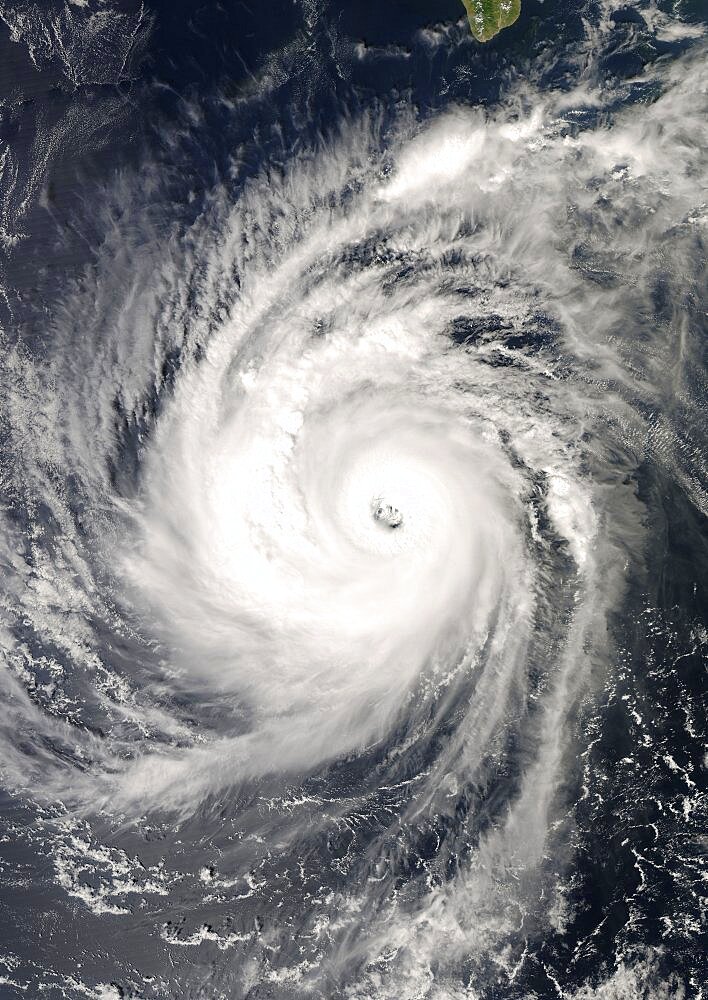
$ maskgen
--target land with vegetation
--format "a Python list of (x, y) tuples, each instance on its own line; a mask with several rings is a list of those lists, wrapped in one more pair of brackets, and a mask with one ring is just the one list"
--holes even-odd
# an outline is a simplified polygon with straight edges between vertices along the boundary
[(470, 25), (474, 37), (481, 42), (486, 42), (495, 36), (503, 29), (513, 24), (520, 15), (521, 5), (521, 0), (462, 0), (467, 12)]

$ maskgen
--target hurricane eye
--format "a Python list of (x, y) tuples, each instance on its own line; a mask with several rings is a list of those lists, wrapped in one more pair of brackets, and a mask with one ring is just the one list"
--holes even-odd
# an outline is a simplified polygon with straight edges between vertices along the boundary
[(391, 504), (383, 502), (377, 502), (374, 506), (374, 519), (381, 524), (391, 529), (395, 529), (401, 526), (403, 522), (403, 517), (400, 511), (396, 507)]

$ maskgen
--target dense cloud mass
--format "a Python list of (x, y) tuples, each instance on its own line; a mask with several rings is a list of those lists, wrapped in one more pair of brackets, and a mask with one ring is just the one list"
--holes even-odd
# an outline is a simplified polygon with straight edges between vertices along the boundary
[[(409, 98), (378, 96), (275, 157), (254, 138), (213, 181), (190, 218), (159, 158), (113, 177), (93, 206), (96, 237), (91, 266), (47, 306), (45, 328), (3, 332), (2, 767), (12, 836), (45, 857), (57, 911), (70, 900), (71, 926), (87, 939), (118, 941), (79, 974), (67, 971), (68, 954), (26, 960), (18, 943), (8, 945), (7, 983), (56, 988), (56, 996), (422, 998), (697, 996), (704, 970), (697, 943), (701, 701), (689, 670), (706, 634), (683, 595), (695, 595), (706, 566), (677, 554), (689, 584), (668, 583), (672, 524), (699, 539), (708, 505), (705, 459), (705, 171), (707, 66), (701, 30), (650, 5), (635, 16), (668, 53), (628, 81), (599, 71), (618, 20), (589, 10), (562, 87), (540, 74), (507, 76), (495, 102), (452, 100), (424, 113)], [(235, 117), (251, 115), (289, 70), (292, 46), (272, 55), (249, 93), (221, 100)], [(193, 99), (165, 145), (181, 157), (205, 124)], [(458, 46), (462, 37), (441, 28), (417, 36), (429, 50)], [(617, 858), (617, 899), (598, 857)], [(355, 60), (381, 60), (384, 52), (360, 47)]]

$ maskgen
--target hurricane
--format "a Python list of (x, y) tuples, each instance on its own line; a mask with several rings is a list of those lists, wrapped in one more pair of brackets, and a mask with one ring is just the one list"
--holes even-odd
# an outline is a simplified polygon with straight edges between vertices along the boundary
[[(15, 929), (3, 944), (7, 995), (115, 998), (345, 998), (349, 1000), (700, 997), (705, 987), (700, 881), (705, 829), (705, 517), (708, 513), (705, 248), (708, 67), (703, 26), (668, 4), (583, 5), (561, 49), (538, 41), (535, 60), (488, 62), (498, 89), (476, 100), (469, 80), (439, 66), (480, 51), (462, 20), (418, 29), (411, 48), (349, 42), (323, 6), (304, 3), (300, 35), (262, 60), (244, 86), (183, 95), (133, 161), (88, 181), (75, 212), (87, 255), (60, 280), (26, 277), (19, 293), (5, 282), (1, 387), (2, 724), (0, 732), (5, 837), (3, 908)], [(380, 80), (368, 89), (347, 80), (418, 59), (434, 74), (433, 98)], [(618, 34), (653, 55), (621, 72), (609, 62)], [(338, 95), (319, 119), (312, 110), (330, 86)], [(5, 13), (20, 45), (25, 28)], [(524, 10), (512, 33), (530, 31)]]

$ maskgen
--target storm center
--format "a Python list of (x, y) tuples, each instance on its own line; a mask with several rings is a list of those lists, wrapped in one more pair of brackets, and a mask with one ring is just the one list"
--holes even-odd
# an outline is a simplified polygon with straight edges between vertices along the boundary
[(389, 503), (383, 497), (377, 497), (372, 502), (372, 511), (374, 519), (383, 525), (393, 529), (398, 528), (402, 523), (403, 518), (401, 513), (396, 507)]

